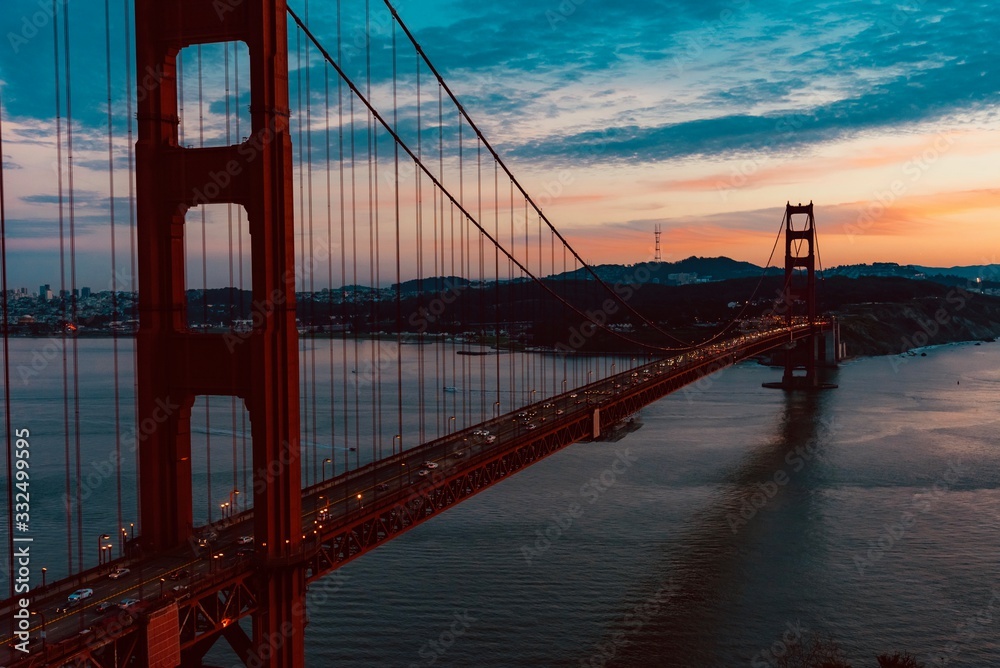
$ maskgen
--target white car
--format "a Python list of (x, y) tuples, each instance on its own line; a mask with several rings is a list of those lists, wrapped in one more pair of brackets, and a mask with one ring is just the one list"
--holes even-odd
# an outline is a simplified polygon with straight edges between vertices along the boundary
[(70, 594), (67, 598), (68, 603), (75, 604), (93, 595), (93, 589), (87, 588), (83, 588), (77, 590)]
[(130, 570), (127, 568), (117, 568), (116, 570), (109, 574), (109, 578), (116, 580), (129, 574)]
[(140, 602), (139, 599), (133, 598), (127, 598), (119, 601), (119, 608), (126, 609), (135, 605)]
[(430, 471), (426, 469), (422, 469), (417, 471), (417, 475), (422, 477), (430, 474)]
[(485, 442), (489, 444), (493, 444), (496, 440), (496, 436), (491, 434), (485, 437)]
[(238, 538), (237, 543), (240, 545), (244, 545), (251, 544), (255, 541), (253, 536), (245, 535), (247, 536), (242, 536)]
[(434, 469), (438, 468), (439, 465), (435, 462), (431, 461), (426, 461), (422, 463), (422, 466), (427, 469)]

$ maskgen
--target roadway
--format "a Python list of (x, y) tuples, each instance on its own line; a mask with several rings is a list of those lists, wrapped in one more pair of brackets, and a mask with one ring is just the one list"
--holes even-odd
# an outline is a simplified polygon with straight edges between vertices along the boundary
[[(577, 421), (616, 396), (645, 383), (720, 359), (735, 361), (739, 356), (735, 354), (749, 345), (786, 330), (776, 329), (745, 335), (694, 351), (642, 365), (430, 442), (303, 490), (302, 515), (303, 538), (323, 535), (333, 527), (348, 524), (365, 515), (365, 506), (384, 506), (387, 499), (413, 496), (431, 472), (460, 470), (464, 463), (507, 450), (534, 429), (551, 429), (564, 422)], [(229, 571), (245, 562), (249, 571), (256, 546), (240, 544), (240, 538), (253, 534), (252, 510), (200, 530), (198, 535), (215, 534), (203, 548), (193, 536), (191, 543), (156, 556), (114, 564), (79, 581), (78, 588), (91, 588), (94, 594), (76, 605), (67, 607), (66, 589), (51, 585), (34, 600), (31, 610), (40, 613), (30, 629), (34, 642), (29, 646), (34, 659), (45, 649), (39, 639), (43, 617), (48, 644), (77, 636), (99, 635), (111, 625), (128, 625), (136, 614), (170, 600), (184, 600), (219, 573)], [(12, 640), (7, 629), (0, 656), (5, 666), (25, 657), (11, 648)], [(117, 579), (111, 579), (108, 572), (117, 565), (130, 568), (130, 572)], [(10, 600), (0, 603), (0, 609), (9, 620)], [(134, 598), (139, 602), (123, 610), (120, 601)], [(110, 609), (99, 611), (103, 604), (111, 604)]]

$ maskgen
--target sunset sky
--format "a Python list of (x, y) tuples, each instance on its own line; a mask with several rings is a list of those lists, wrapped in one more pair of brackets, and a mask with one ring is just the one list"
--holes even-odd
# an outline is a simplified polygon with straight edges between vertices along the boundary
[[(1000, 16), (989, 2), (891, 2), (756, 0), (567, 0), (478, 3), (453, 0), (403, 0), (397, 7), (449, 84), (527, 189), (539, 197), (554, 180), (562, 183), (560, 195), (546, 199), (545, 212), (588, 261), (629, 263), (651, 259), (655, 224), (662, 225), (664, 260), (723, 255), (761, 265), (767, 258), (786, 202), (815, 202), (823, 266), (881, 261), (941, 267), (1000, 262), (1000, 60), (996, 55)], [(12, 287), (58, 282), (54, 120), (53, 28), (35, 0), (9, 0), (0, 21), (0, 82), (2, 86), (10, 277)], [(99, 0), (72, 0), (74, 97), (80, 278), (79, 285), (107, 283), (107, 227), (111, 204), (108, 180), (104, 6)], [(311, 24), (321, 39), (333, 41), (335, 4), (313, 2)], [(115, 165), (123, 169), (126, 113), (115, 99)], [(128, 180), (116, 175), (115, 211), (121, 226), (128, 223)], [(119, 1), (110, 13), (114, 54), (124, 53), (123, 11)], [(113, 62), (113, 89), (124, 89), (124, 62)], [(33, 19), (43, 26), (29, 39)], [(302, 13), (304, 0), (294, 0), (290, 5)]]

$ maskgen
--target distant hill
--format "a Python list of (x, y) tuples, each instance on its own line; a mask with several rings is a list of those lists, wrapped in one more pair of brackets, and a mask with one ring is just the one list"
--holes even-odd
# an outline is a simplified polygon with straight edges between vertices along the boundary
[(869, 264), (844, 265), (826, 269), (822, 272), (825, 277), (833, 277), (837, 276), (850, 278), (873, 277), (891, 277), (927, 280), (949, 285), (969, 284), (981, 278), (983, 283), (995, 284), (1000, 283), (1000, 265), (993, 264), (943, 268), (880, 262)]
[[(650, 282), (666, 285), (674, 285), (701, 282), (713, 282), (738, 278), (759, 277), (764, 269), (751, 263), (733, 260), (726, 257), (705, 258), (693, 256), (676, 262), (647, 262), (630, 265), (611, 264), (597, 265), (592, 268), (603, 281), (610, 283), (625, 283), (634, 282), (637, 272), (649, 272)], [(585, 280), (590, 277), (590, 273), (582, 269), (571, 272), (566, 272), (548, 277), (553, 280)], [(772, 268), (769, 273), (777, 275), (778, 268)]]
[(392, 284), (390, 290), (396, 290), (399, 285), (402, 293), (415, 293), (420, 291), (429, 292), (439, 292), (456, 288), (464, 288), (470, 286), (470, 281), (466, 279), (455, 276), (448, 276), (446, 277), (430, 277), (405, 281), (399, 284)]
[(987, 281), (995, 282), (1000, 281), (1000, 264), (991, 264), (987, 265), (958, 266), (947, 268), (915, 267), (929, 276), (941, 275), (944, 276), (954, 276), (973, 281), (978, 278)]
[[(608, 284), (635, 282), (637, 278), (649, 278), (640, 282), (664, 285), (679, 285), (716, 282), (744, 278), (759, 278), (764, 270), (761, 266), (724, 257), (699, 257), (694, 256), (675, 262), (644, 262), (631, 265), (605, 264), (593, 266), (595, 273)], [(914, 280), (927, 280), (948, 285), (967, 285), (979, 278), (985, 283), (1000, 285), (1000, 264), (942, 268), (884, 262), (867, 264), (842, 265), (823, 269), (820, 273), (824, 278), (841, 277), (850, 278), (873, 277), (902, 278)], [(456, 276), (441, 276), (409, 280), (400, 284), (401, 292), (407, 294), (440, 292), (451, 289), (468, 287), (475, 282)], [(589, 272), (579, 269), (574, 271), (555, 274), (545, 278), (554, 281), (593, 280)], [(345, 286), (338, 291), (366, 291), (372, 289), (364, 286)], [(767, 272), (767, 276), (780, 276), (784, 268), (771, 266)], [(386, 289), (396, 290), (396, 283)]]

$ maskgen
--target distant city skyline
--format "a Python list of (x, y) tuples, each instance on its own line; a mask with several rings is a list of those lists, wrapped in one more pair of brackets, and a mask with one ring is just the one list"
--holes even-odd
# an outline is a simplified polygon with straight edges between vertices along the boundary
[[(1000, 196), (994, 167), (1000, 154), (1000, 64), (993, 54), (1000, 19), (987, 3), (856, 4), (838, 0), (807, 7), (778, 1), (712, 0), (534, 3), (518, 0), (498, 5), (479, 5), (447, 0), (400, 1), (399, 11), (484, 132), (568, 240), (593, 263), (633, 263), (653, 259), (654, 226), (662, 225), (663, 260), (721, 256), (764, 264), (787, 201), (814, 201), (824, 266), (881, 261), (946, 267), (994, 263), (1000, 242)], [(8, 277), (10, 285), (37, 286), (59, 273), (53, 44), (50, 24), (25, 39), (23, 19), (39, 11), (33, 0), (11, 0), (0, 22), (0, 83), (4, 120), (3, 168), (7, 187)], [(77, 282), (97, 291), (130, 282), (128, 180), (124, 99), (114, 100), (116, 193), (109, 194), (103, 58), (92, 71), (74, 70)], [(103, 11), (88, 1), (63, 4), (70, 14), (76, 63), (104, 50)], [(208, 286), (227, 285), (230, 271), (224, 235), (208, 234)], [(325, 43), (334, 41), (333, 7), (313, 3), (311, 24)], [(220, 131), (222, 98), (205, 100), (209, 130)], [(123, 52), (123, 16), (111, 14), (114, 52)], [(109, 220), (116, 216), (116, 270), (111, 273)], [(125, 89), (125, 63), (115, 62), (112, 74), (115, 89)], [(201, 267), (191, 268), (191, 288), (202, 285)], [(416, 276), (413, 265), (404, 265), (404, 279)], [(208, 217), (220, 229), (225, 216)]]

